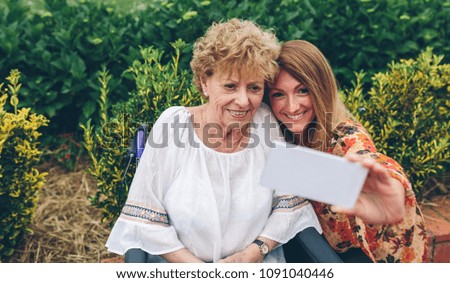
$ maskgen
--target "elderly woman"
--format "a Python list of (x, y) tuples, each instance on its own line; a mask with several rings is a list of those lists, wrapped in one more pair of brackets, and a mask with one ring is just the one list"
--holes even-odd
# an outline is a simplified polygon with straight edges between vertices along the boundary
[(267, 106), (261, 105), (265, 83), (273, 81), (278, 69), (276, 60), (279, 54), (279, 46), (274, 35), (258, 27), (252, 22), (233, 19), (227, 22), (212, 25), (204, 36), (195, 43), (191, 65), (194, 75), (194, 83), (207, 99), (207, 103), (196, 108), (171, 107), (162, 114), (154, 126), (132, 183), (126, 204), (110, 235), (107, 244), (109, 250), (122, 255), (130, 248), (139, 248), (153, 255), (159, 255), (167, 262), (284, 262), (284, 256), (279, 244), (285, 243), (306, 227), (314, 227), (321, 232), (320, 226), (311, 205), (298, 197), (286, 195), (276, 195), (273, 190), (260, 185), (259, 180), (269, 147), (262, 142), (266, 136), (265, 129), (260, 126), (270, 112)]

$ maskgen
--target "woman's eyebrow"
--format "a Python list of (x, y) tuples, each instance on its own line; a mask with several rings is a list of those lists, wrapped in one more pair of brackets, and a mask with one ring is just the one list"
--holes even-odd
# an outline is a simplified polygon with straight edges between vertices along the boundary
[(269, 90), (270, 92), (275, 91), (286, 92), (284, 90), (277, 88), (274, 87)]
[(248, 85), (254, 84), (255, 85), (264, 85), (264, 82), (262, 81), (250, 81), (252, 82), (248, 82)]

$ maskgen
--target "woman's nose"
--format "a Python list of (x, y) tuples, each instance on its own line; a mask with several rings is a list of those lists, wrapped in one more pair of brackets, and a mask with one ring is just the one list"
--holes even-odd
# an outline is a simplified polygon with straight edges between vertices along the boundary
[(246, 89), (242, 89), (244, 90), (238, 90), (237, 99), (236, 97), (236, 102), (239, 106), (244, 107), (248, 106), (249, 102), (249, 97)]
[(289, 113), (293, 114), (298, 110), (300, 105), (300, 101), (295, 97), (297, 96), (289, 96), (289, 99), (287, 100), (287, 104), (285, 108)]

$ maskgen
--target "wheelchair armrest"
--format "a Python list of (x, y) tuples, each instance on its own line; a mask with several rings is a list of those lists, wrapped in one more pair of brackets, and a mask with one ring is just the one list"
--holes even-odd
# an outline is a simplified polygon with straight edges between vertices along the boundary
[(125, 263), (146, 263), (147, 261), (147, 252), (137, 248), (133, 249), (129, 249), (125, 254), (125, 260), (124, 258)]
[(125, 254), (125, 263), (165, 263), (168, 262), (161, 257), (162, 256), (156, 255), (152, 255), (141, 249), (137, 248), (132, 248), (134, 249), (129, 249)]
[(343, 261), (331, 247), (321, 234), (313, 227), (308, 227), (296, 235), (295, 238), (301, 246), (302, 246), (313, 262), (320, 263), (342, 263)]

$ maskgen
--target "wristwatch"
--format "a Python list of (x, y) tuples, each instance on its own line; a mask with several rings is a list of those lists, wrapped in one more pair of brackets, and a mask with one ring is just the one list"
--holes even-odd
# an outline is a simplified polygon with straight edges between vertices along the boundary
[(268, 245), (264, 242), (260, 240), (257, 239), (252, 242), (256, 244), (257, 244), (259, 248), (260, 252), (260, 253), (262, 256), (266, 256), (268, 254), (269, 250), (269, 249)]

